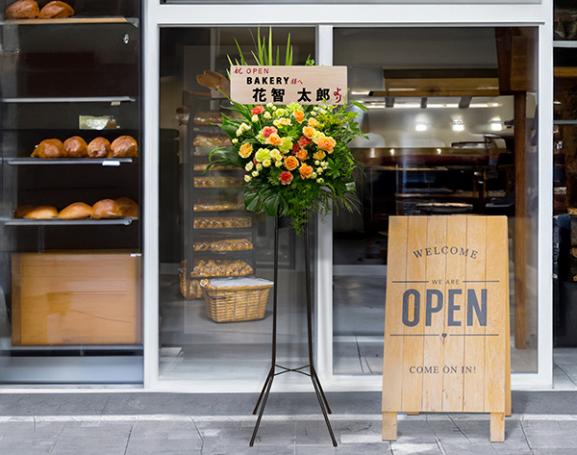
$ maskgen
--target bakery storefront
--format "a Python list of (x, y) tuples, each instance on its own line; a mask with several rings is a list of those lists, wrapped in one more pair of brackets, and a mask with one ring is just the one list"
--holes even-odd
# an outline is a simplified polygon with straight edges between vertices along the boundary
[[(549, 3), (403, 4), (373, 1), (352, 6), (341, 2), (279, 2), (275, 4), (231, 2), (78, 0), (72, 17), (6, 18), (2, 21), (2, 206), (0, 229), (0, 382), (6, 386), (124, 384), (157, 391), (254, 392), (261, 386), (269, 367), (272, 329), (270, 296), (248, 312), (242, 293), (248, 285), (273, 281), (274, 219), (246, 211), (242, 197), (243, 172), (222, 168), (207, 169), (209, 150), (231, 144), (218, 125), (230, 102), (210, 85), (242, 51), (249, 60), (259, 36), (271, 35), (280, 55), (285, 55), (289, 36), (294, 65), (303, 65), (310, 56), (320, 65), (344, 65), (348, 71), (348, 97), (367, 106), (356, 113), (365, 136), (350, 144), (358, 163), (355, 176), (360, 212), (335, 211), (310, 221), (313, 225), (314, 341), (318, 374), (327, 390), (377, 390), (381, 387), (388, 220), (393, 215), (478, 214), (508, 216), (509, 234), (513, 387), (552, 387), (552, 316), (553, 135), (552, 11)], [(289, 367), (306, 363), (305, 263), (301, 238), (284, 226), (280, 231), (278, 290), (278, 362)], [(237, 310), (222, 310), (209, 293), (225, 279), (238, 285)], [(308, 381), (287, 374), (274, 382), (277, 390), (310, 390)]]

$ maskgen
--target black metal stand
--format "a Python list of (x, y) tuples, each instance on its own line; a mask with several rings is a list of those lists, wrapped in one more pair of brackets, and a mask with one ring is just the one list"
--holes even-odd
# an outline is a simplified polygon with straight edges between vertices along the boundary
[[(312, 327), (311, 279), (310, 274), (309, 236), (308, 225), (304, 227), (305, 259), (305, 277), (307, 312), (308, 364), (297, 368), (288, 368), (276, 363), (277, 337), (277, 300), (279, 228), (279, 215), (275, 219), (274, 244), (274, 272), (273, 309), (272, 354), (271, 367), (269, 371), (262, 390), (252, 414), (258, 414), (258, 416), (250, 443), (251, 448), (253, 446), (256, 438), (273, 381), (276, 376), (291, 372), (302, 374), (310, 377), (334, 447), (337, 447), (337, 442), (327, 414), (331, 414), (331, 410), (317, 374), (314, 365)], [(304, 371), (308, 368), (308, 372)]]

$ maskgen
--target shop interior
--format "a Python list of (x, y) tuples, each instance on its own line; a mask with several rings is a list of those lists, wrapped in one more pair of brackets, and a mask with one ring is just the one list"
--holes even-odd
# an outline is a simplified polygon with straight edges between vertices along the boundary
[[(362, 102), (369, 110), (357, 112), (366, 137), (350, 144), (358, 162), (357, 183), (360, 213), (334, 212), (333, 222), (333, 250), (333, 295), (322, 298), (316, 305), (333, 304), (333, 372), (337, 375), (380, 375), (382, 371), (382, 350), (387, 254), (388, 216), (422, 214), (502, 214), (509, 218), (510, 250), (512, 357), (512, 372), (537, 372), (537, 299), (536, 276), (537, 224), (537, 30), (530, 28), (440, 28), (428, 29), (394, 28), (334, 28), (333, 64), (348, 66), (349, 98)], [(229, 56), (237, 56), (236, 42), (249, 54), (259, 30), (236, 27), (202, 28), (166, 28), (161, 29), (160, 120), (160, 190), (160, 378), (177, 380), (264, 379), (270, 357), (270, 303), (265, 314), (250, 320), (218, 321), (203, 293), (202, 279), (256, 277), (271, 280), (272, 220), (244, 211), (240, 194), (242, 174), (230, 169), (206, 170), (207, 153), (212, 147), (230, 144), (217, 125), (221, 112), (226, 112), (227, 100), (203, 86), (202, 74), (212, 71), (225, 75)], [(287, 229), (281, 229), (279, 362), (291, 366), (304, 364), (305, 319), (303, 297), (304, 272), (301, 241)], [(314, 28), (273, 28), (282, 55), (289, 32), (297, 65), (318, 52)]]

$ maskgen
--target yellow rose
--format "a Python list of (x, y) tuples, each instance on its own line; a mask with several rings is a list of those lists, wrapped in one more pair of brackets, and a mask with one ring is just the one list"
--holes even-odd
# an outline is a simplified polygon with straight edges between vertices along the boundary
[(316, 131), (313, 127), (309, 126), (305, 126), (302, 130), (303, 134), (306, 138), (311, 139), (315, 133)]
[(318, 128), (319, 126), (319, 121), (314, 118), (309, 118), (308, 122), (308, 126), (315, 128)]
[(240, 146), (238, 154), (243, 158), (248, 158), (252, 154), (253, 150), (252, 144), (248, 143), (244, 143)]
[(326, 153), (324, 151), (320, 150), (315, 153), (314, 152), (313, 159), (316, 160), (320, 161), (322, 160), (326, 157)]

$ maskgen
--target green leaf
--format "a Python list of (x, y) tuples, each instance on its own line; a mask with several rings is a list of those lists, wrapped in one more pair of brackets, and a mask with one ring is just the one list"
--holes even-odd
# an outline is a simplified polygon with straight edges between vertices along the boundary
[(289, 31), (287, 38), (286, 48), (285, 53), (285, 65), (287, 66), (292, 65), (292, 56), (291, 35)]
[(272, 27), (269, 27), (268, 49), (268, 64), (271, 65), (272, 65), (273, 59), (273, 40)]
[(368, 111), (368, 109), (363, 103), (356, 101), (351, 101), (351, 105), (352, 104), (363, 111), (366, 112)]

